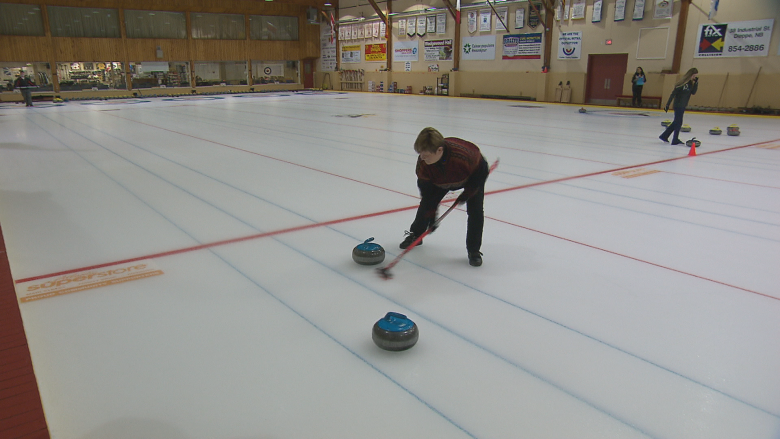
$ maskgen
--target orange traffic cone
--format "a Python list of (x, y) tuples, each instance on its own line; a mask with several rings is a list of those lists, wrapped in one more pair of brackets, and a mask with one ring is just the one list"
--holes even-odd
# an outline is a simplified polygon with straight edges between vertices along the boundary
[(702, 143), (699, 141), (694, 137), (686, 142), (686, 145), (690, 146), (690, 150), (688, 154), (688, 156), (696, 156), (696, 147), (697, 147)]

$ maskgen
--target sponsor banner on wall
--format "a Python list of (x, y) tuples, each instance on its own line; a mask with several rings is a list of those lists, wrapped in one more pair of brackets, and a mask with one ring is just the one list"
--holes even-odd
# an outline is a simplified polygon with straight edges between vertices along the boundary
[(645, 1), (646, 0), (635, 0), (633, 15), (633, 20), (642, 20), (644, 15)]
[(468, 33), (472, 33), (476, 32), (477, 26), (477, 12), (473, 10), (471, 10), (467, 12)]
[(466, 37), (462, 38), (461, 51), (462, 49), (461, 58), (463, 60), (495, 60), (496, 54), (496, 38), (493, 34), (488, 36)]
[(446, 32), (447, 14), (445, 13), (441, 13), (443, 14), (437, 14), (436, 19), (436, 33), (441, 34), (445, 34)]
[(521, 29), (524, 27), (525, 17), (525, 8), (523, 7), (519, 7), (515, 12), (515, 29)]
[(491, 10), (479, 10), (479, 29), (481, 32), (486, 31), (491, 31), (492, 27), (491, 18), (492, 14)]
[(580, 19), (585, 19), (586, 1), (584, 0), (574, 0), (571, 9), (571, 17), (573, 20)]
[(448, 61), (453, 59), (453, 39), (443, 39), (441, 40), (429, 40), (424, 42), (425, 61)]
[(739, 57), (768, 56), (773, 28), (774, 19), (699, 25), (698, 36), (695, 57), (699, 58), (710, 57)]
[(561, 60), (580, 59), (581, 55), (582, 31), (577, 31), (575, 32), (561, 32), (559, 35), (559, 42), (558, 59)]
[(416, 33), (416, 17), (412, 17), (407, 19), (407, 35), (410, 36), (414, 36)]
[(387, 43), (382, 43), (380, 44), (366, 44), (364, 52), (365, 54), (365, 61), (370, 62), (387, 62)]
[(542, 33), (531, 33), (527, 34), (503, 35), (503, 44), (502, 59), (506, 60), (519, 59), (541, 59), (542, 47)]
[(600, 22), (602, 18), (602, 0), (594, 0), (593, 6), (592, 17), (592, 22)]
[(333, 38), (333, 31), (330, 24), (321, 24), (321, 33), (320, 40), (321, 44), (320, 57), (321, 67), (322, 71), (335, 71), (337, 64), (337, 51), (335, 38)]
[(615, 9), (614, 21), (623, 21), (625, 18), (626, 0), (616, 0)]
[(341, 45), (341, 63), (357, 63), (361, 62), (361, 45)]
[(393, 43), (393, 62), (408, 61), (418, 61), (418, 41), (397, 41)]

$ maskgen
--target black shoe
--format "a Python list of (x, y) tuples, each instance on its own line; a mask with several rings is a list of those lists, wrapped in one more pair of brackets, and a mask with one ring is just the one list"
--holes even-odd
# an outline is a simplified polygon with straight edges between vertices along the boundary
[[(409, 247), (418, 237), (419, 236), (415, 234), (407, 231), (408, 232), (405, 232), (407, 235), (403, 242), (398, 246), (402, 249), (405, 249)], [(424, 243), (421, 239), (417, 244), (417, 246), (421, 245)]]
[(673, 145), (684, 145), (685, 143), (679, 140), (674, 140), (670, 143)]
[(659, 139), (666, 143), (669, 143), (669, 140), (668, 139), (663, 137), (663, 135), (662, 135), (658, 137), (660, 138)]
[(482, 265), (482, 253), (477, 251), (478, 252), (470, 252), (468, 253), (469, 265), (477, 267)]

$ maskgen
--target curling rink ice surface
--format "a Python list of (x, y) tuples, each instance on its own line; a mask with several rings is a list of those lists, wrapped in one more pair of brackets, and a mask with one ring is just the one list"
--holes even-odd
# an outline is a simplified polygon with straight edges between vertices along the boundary
[[(687, 112), (684, 120), (703, 143), (693, 158), (687, 148), (660, 142), (661, 121), (673, 115), (654, 110), (585, 107), (514, 101), (332, 92), (231, 95), (195, 98), (73, 102), (58, 105), (0, 105), (0, 220), (49, 429), (54, 439), (307, 438), (779, 438), (780, 432), (780, 125), (778, 119)], [(489, 162), (501, 158), (486, 187), (483, 267), (469, 267), (465, 247), (466, 212), (457, 210), (391, 270), (395, 278), (386, 281), (351, 259), (352, 248), (371, 236), (387, 250), (383, 266), (396, 258), (418, 202), (413, 141), (424, 126), (478, 143)], [(370, 338), (373, 324), (391, 310), (408, 315), (419, 327), (419, 343), (405, 352), (384, 352)], [(726, 136), (726, 126), (737, 123), (742, 135)], [(720, 137), (707, 134), (714, 125), (724, 130)]]

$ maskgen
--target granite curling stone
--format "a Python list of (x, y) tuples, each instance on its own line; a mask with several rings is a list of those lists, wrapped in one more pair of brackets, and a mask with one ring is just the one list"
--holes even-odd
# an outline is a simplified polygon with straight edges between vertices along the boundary
[(372, 338), (375, 344), (384, 350), (393, 351), (401, 351), (409, 349), (417, 343), (419, 336), (417, 325), (403, 314), (392, 312), (388, 312), (385, 316), (374, 324), (372, 331)]
[(355, 262), (361, 265), (375, 265), (384, 261), (385, 257), (385, 251), (381, 245), (371, 242), (375, 238), (371, 237), (354, 248), (352, 253), (352, 257)]

